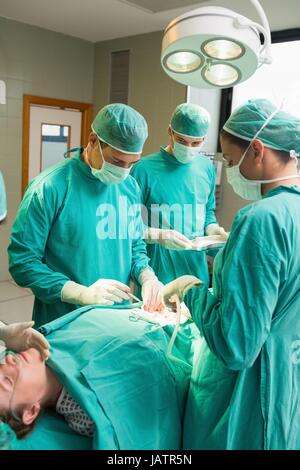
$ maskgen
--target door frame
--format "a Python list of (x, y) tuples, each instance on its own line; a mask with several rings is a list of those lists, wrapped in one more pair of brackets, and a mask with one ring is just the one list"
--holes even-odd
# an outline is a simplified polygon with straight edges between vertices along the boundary
[(71, 110), (74, 109), (78, 110), (82, 113), (81, 128), (81, 145), (83, 146), (88, 140), (89, 135), (91, 131), (91, 127), (93, 111), (93, 105), (89, 103), (58, 99), (29, 95), (23, 95), (23, 129), (22, 152), (22, 198), (28, 183), (29, 165), (29, 152), (30, 122), (30, 105), (36, 105), (54, 107), (64, 110), (65, 109)]

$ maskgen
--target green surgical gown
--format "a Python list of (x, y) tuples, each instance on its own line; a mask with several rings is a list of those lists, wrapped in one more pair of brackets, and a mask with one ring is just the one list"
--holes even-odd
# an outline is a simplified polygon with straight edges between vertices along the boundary
[[(142, 158), (140, 162), (133, 167), (132, 174), (137, 181), (141, 189), (141, 200), (147, 211), (142, 211), (145, 226), (169, 229), (175, 229), (189, 238), (204, 236), (204, 229), (208, 224), (216, 223), (215, 210), (215, 180), (216, 176), (213, 164), (209, 158), (201, 155), (188, 164), (182, 164), (173, 156), (168, 153), (165, 149), (161, 148), (159, 152)], [(166, 249), (156, 242), (155, 244), (147, 244), (147, 250), (151, 265), (159, 279), (164, 283), (170, 282), (177, 277), (186, 274), (195, 275), (208, 283), (208, 270), (205, 253), (192, 251), (178, 251)]]
[(194, 358), (194, 367), (184, 424), (184, 449), (300, 449), (300, 243), (300, 188), (282, 186), (272, 190), (263, 199), (244, 208), (236, 216), (228, 242), (215, 258), (212, 293), (204, 287), (190, 291), (185, 298), (195, 322), (207, 342)]
[(142, 221), (139, 209), (139, 189), (137, 183), (131, 176), (119, 185), (105, 185), (91, 174), (90, 168), (82, 162), (79, 151), (76, 156), (46, 170), (30, 182), (20, 206), (12, 231), (9, 249), (9, 267), (11, 275), (20, 286), (30, 288), (35, 296), (33, 316), (36, 327), (46, 323), (75, 309), (75, 305), (68, 304), (61, 302), (61, 291), (65, 283), (70, 280), (88, 286), (100, 278), (116, 279), (128, 285), (131, 277), (136, 281), (140, 272), (148, 266), (148, 260), (145, 243), (142, 237)]

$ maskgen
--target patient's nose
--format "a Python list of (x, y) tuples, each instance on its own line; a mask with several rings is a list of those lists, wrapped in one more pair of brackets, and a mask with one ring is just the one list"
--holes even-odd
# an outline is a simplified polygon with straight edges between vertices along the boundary
[(16, 366), (17, 362), (17, 361), (14, 355), (10, 354), (9, 353), (6, 357), (6, 364), (10, 366)]

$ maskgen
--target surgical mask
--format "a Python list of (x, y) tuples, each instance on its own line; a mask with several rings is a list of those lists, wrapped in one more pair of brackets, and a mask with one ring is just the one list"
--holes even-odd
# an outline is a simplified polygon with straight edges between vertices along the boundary
[(200, 147), (202, 146), (202, 142), (199, 146), (192, 148), (182, 144), (175, 141), (174, 144), (173, 149), (173, 153), (175, 157), (180, 163), (185, 164), (189, 163), (195, 159), (196, 157), (200, 155)]
[(130, 174), (131, 168), (128, 169), (122, 168), (104, 161), (103, 166), (99, 169), (91, 168), (92, 174), (106, 185), (113, 184), (119, 184), (125, 180), (128, 176)]
[[(235, 193), (239, 195), (243, 199), (254, 201), (258, 200), (262, 198), (262, 192), (261, 188), (262, 184), (266, 184), (295, 178), (299, 178), (299, 173), (272, 179), (268, 180), (250, 180), (243, 176), (240, 171), (240, 167), (248, 151), (251, 146), (253, 141), (257, 138), (260, 133), (280, 109), (279, 108), (271, 114), (250, 142), (248, 146), (242, 156), (238, 164), (226, 169), (227, 177), (228, 182), (232, 187)], [(295, 159), (297, 164), (297, 155), (294, 151), (290, 151), (291, 158)]]
[(90, 166), (92, 174), (102, 182), (107, 185), (112, 184), (119, 184), (125, 180), (130, 174), (131, 168), (124, 168), (117, 166), (105, 161), (104, 159), (100, 142), (99, 143), (99, 147), (101, 155), (103, 162), (101, 169), (96, 169)]
[(227, 174), (227, 179), (229, 183), (232, 187), (235, 193), (244, 199), (253, 201), (258, 200), (262, 198), (262, 192), (261, 188), (262, 184), (277, 182), (289, 179), (298, 178), (300, 177), (300, 175), (298, 174), (277, 178), (269, 180), (249, 180), (243, 176), (240, 172), (239, 165), (236, 165), (231, 168), (226, 168)]

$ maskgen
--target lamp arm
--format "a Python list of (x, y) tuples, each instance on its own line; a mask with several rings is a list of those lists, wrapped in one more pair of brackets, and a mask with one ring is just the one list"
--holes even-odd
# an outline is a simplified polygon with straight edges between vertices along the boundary
[(265, 42), (264, 47), (261, 52), (264, 51), (264, 57), (262, 57), (263, 64), (264, 63), (270, 63), (272, 62), (271, 51), (271, 35), (269, 23), (266, 14), (258, 0), (250, 0), (250, 1), (256, 10), (260, 18), (261, 22), (266, 34), (264, 34), (265, 38)]
[(267, 30), (260, 24), (247, 19), (246, 17), (241, 16), (237, 16), (234, 20), (234, 25), (239, 28), (247, 28), (252, 27), (257, 29), (264, 37), (264, 43), (261, 47), (260, 51), (259, 60), (260, 64), (268, 63), (269, 65), (272, 61), (272, 58), (270, 52), (270, 38), (269, 31)]

